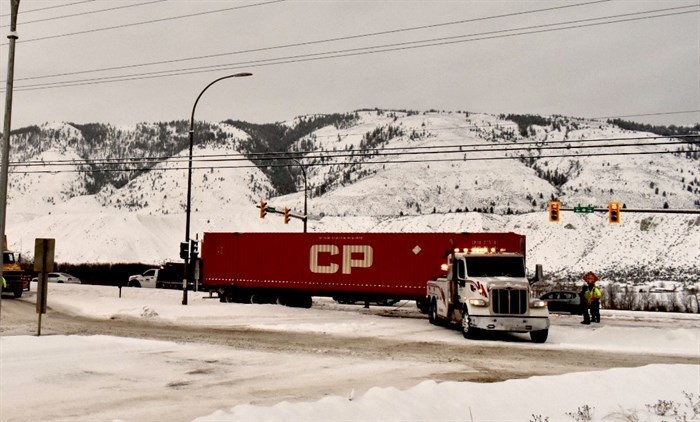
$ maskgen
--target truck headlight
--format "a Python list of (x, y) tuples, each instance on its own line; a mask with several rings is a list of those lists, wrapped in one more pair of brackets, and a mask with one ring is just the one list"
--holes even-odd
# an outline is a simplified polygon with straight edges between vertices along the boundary
[(483, 307), (487, 306), (487, 302), (483, 299), (479, 298), (472, 298), (468, 300), (468, 303), (473, 306), (482, 307)]
[(539, 299), (537, 300), (533, 300), (531, 303), (531, 308), (543, 308), (547, 306), (547, 302), (543, 300), (539, 300)]

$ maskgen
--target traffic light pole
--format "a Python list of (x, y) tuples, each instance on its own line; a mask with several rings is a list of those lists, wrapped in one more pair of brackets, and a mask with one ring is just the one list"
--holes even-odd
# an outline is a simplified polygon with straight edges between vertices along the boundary
[[(304, 214), (302, 219), (303, 221), (303, 232), (307, 234), (307, 222), (308, 218), (307, 201), (308, 196), (307, 194), (308, 186), (307, 181), (307, 177), (305, 167), (301, 162), (294, 158), (290, 158), (290, 160), (294, 161), (301, 169), (304, 180)], [(301, 218), (298, 216), (293, 216), (296, 218)]]

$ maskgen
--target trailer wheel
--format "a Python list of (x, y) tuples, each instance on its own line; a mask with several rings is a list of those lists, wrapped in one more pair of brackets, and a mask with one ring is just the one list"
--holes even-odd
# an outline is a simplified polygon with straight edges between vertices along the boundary
[(13, 294), (14, 296), (14, 298), (20, 298), (22, 296), (23, 292), (23, 290), (21, 289), (17, 290), (14, 290)]
[(295, 295), (287, 298), (287, 302), (286, 306), (299, 308), (303, 308), (308, 309), (312, 307), (313, 302), (311, 296), (307, 295)]
[(543, 343), (547, 340), (548, 334), (548, 329), (544, 330), (532, 331), (531, 330), (530, 335), (532, 342), (537, 343)]
[(256, 293), (252, 293), (250, 296), (250, 303), (253, 304), (268, 304), (273, 302), (269, 298), (264, 295)]
[(478, 334), (478, 329), (469, 325), (469, 316), (468, 311), (465, 306), (462, 311), (462, 329), (463, 337), (467, 339), (473, 339), (477, 338)]

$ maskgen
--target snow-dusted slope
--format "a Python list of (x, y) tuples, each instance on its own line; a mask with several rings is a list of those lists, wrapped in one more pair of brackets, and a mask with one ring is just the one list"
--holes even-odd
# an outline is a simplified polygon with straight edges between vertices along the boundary
[[(222, 147), (208, 147), (196, 146), (193, 152), (193, 166), (191, 192), (191, 210), (212, 213), (228, 207), (233, 203), (253, 204), (257, 200), (270, 197), (274, 190), (266, 176), (248, 160), (230, 148)], [(186, 151), (157, 165), (152, 170), (137, 177), (119, 190), (105, 189), (97, 195), (98, 201), (106, 207), (144, 213), (151, 215), (181, 213), (186, 211), (188, 170), (188, 152)], [(227, 157), (231, 161), (217, 161), (223, 157)]]
[[(610, 225), (605, 215), (563, 213), (561, 224), (549, 223), (545, 211), (550, 198), (559, 198), (564, 206), (586, 205), (605, 206), (609, 200), (621, 201), (629, 208), (672, 208), (695, 209), (700, 198), (698, 161), (673, 154), (630, 155), (591, 157), (590, 152), (620, 152), (602, 148), (553, 150), (544, 148), (569, 144), (601, 145), (600, 139), (629, 138), (631, 144), (652, 135), (627, 131), (606, 123), (556, 117), (550, 125), (528, 127), (529, 136), (523, 139), (515, 122), (484, 114), (357, 111), (351, 125), (323, 127), (299, 141), (296, 151), (312, 149), (300, 162), (305, 165), (308, 178), (309, 231), (513, 231), (528, 235), (529, 264), (542, 263), (550, 273), (565, 275), (589, 270), (603, 272), (657, 271), (661, 275), (695, 274), (700, 265), (700, 220), (693, 214), (635, 214), (622, 212), (622, 225)], [(58, 262), (158, 262), (177, 258), (178, 244), (184, 237), (187, 178), (187, 152), (186, 148), (118, 189), (106, 188), (92, 196), (81, 195), (80, 173), (61, 173), (54, 175), (13, 173), (7, 229), (12, 246), (31, 257), (34, 237), (56, 237)], [(296, 180), (298, 193), (275, 197), (273, 186), (263, 173), (237, 151), (248, 135), (229, 125), (214, 125), (216, 141), (196, 144), (192, 189), (192, 237), (206, 231), (302, 231), (302, 224), (297, 219), (285, 226), (280, 215), (270, 214), (260, 221), (255, 205), (260, 198), (279, 208), (288, 207), (301, 214), (304, 206), (304, 182), (301, 176)], [(57, 149), (59, 156), (45, 150), (44, 159), (77, 160), (70, 148)], [(647, 151), (652, 147), (638, 146), (630, 151)], [(383, 153), (368, 155), (367, 148)]]

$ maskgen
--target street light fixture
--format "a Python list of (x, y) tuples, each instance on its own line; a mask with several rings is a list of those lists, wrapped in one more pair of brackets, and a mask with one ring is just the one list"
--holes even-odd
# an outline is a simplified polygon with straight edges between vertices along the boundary
[[(186, 216), (185, 243), (191, 246), (190, 237), (190, 224), (191, 202), (192, 165), (193, 148), (194, 138), (194, 118), (197, 105), (204, 92), (210, 87), (221, 80), (232, 78), (252, 76), (252, 73), (244, 72), (225, 76), (217, 79), (208, 84), (200, 93), (196, 99), (192, 108), (189, 133), (189, 153), (188, 172), (187, 193)], [(189, 261), (190, 257), (188, 253), (184, 259), (185, 267), (185, 278), (183, 281), (183, 297), (182, 304), (186, 306), (188, 301), (187, 294), (188, 284), (192, 278), (192, 272), (190, 268)]]
[(303, 230), (305, 234), (307, 231), (307, 221), (308, 217), (307, 208), (307, 178), (305, 168), (301, 162), (294, 158), (289, 159), (293, 161), (300, 166), (304, 180), (304, 209), (303, 226)]

